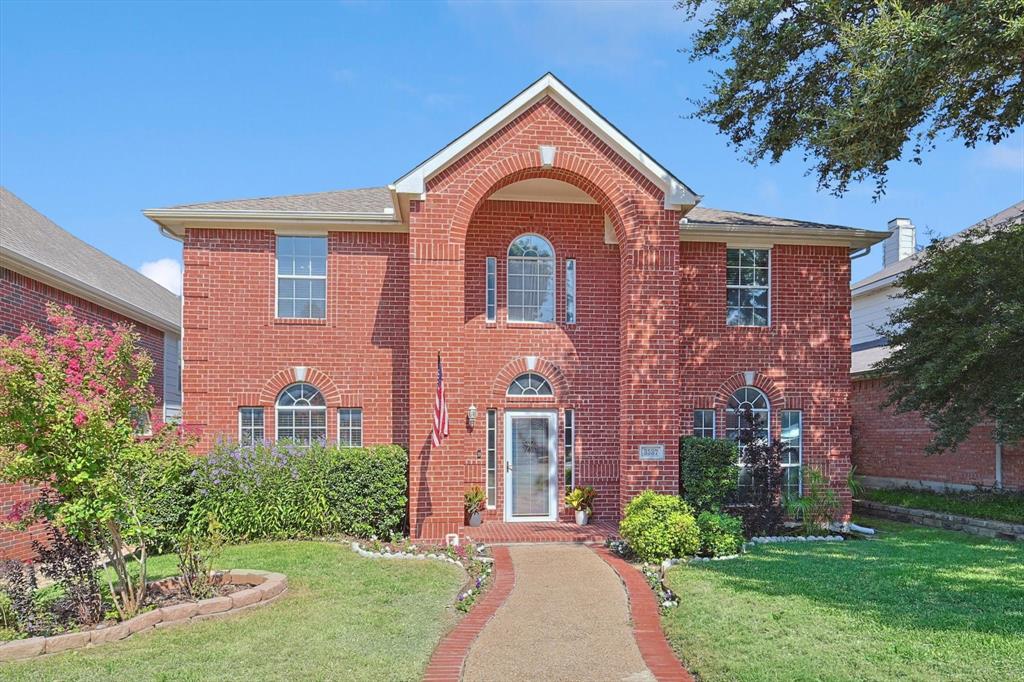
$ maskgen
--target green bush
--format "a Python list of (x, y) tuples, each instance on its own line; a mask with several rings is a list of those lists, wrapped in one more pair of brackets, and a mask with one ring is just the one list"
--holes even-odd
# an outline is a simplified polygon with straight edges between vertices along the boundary
[(697, 521), (700, 537), (700, 554), (707, 556), (723, 556), (737, 554), (742, 546), (744, 540), (742, 519), (731, 515), (706, 511), (699, 514)]
[(696, 522), (688, 504), (676, 495), (661, 495), (649, 490), (635, 497), (627, 504), (624, 517), (620, 524), (620, 533), (637, 557), (643, 561), (652, 562), (694, 554), (700, 546), (700, 538)]
[(737, 469), (738, 455), (736, 444), (730, 440), (693, 437), (683, 437), (680, 442), (680, 486), (683, 499), (699, 512), (706, 511), (716, 511), (729, 500), (736, 490), (738, 482), (738, 473)]
[(248, 540), (270, 538), (301, 538), (343, 533), (361, 537), (375, 536), (385, 538), (402, 531), (406, 514), (408, 456), (400, 446), (345, 448), (315, 444), (308, 447), (286, 442), (245, 446), (219, 447), (196, 465), (196, 500), (191, 516), (198, 523), (207, 523), (211, 516), (219, 523), (219, 532), (228, 540)]

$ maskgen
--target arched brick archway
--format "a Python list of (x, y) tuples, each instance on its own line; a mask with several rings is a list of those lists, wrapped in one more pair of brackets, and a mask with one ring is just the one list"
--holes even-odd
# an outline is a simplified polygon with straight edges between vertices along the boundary
[[(783, 392), (772, 379), (758, 372), (739, 372), (731, 376), (721, 384), (716, 392), (714, 406), (716, 410), (726, 410), (728, 402), (733, 393), (740, 388), (748, 386), (756, 388), (761, 391), (767, 396), (771, 410), (786, 409), (786, 402)], [(749, 373), (753, 377), (748, 377)]]
[(321, 393), (329, 406), (336, 406), (342, 404), (344, 398), (351, 397), (342, 393), (338, 386), (328, 374), (314, 367), (306, 367), (304, 379), (299, 380), (296, 375), (296, 368), (290, 367), (278, 371), (265, 382), (259, 394), (259, 405), (274, 405), (280, 392), (290, 385), (297, 383), (307, 383), (317, 388)]
[(497, 374), (492, 385), (490, 399), (490, 405), (503, 405), (507, 399), (507, 390), (512, 381), (523, 373), (531, 372), (541, 375), (551, 383), (554, 393), (553, 405), (571, 400), (571, 394), (569, 382), (560, 368), (555, 363), (540, 357), (518, 357), (506, 364)]

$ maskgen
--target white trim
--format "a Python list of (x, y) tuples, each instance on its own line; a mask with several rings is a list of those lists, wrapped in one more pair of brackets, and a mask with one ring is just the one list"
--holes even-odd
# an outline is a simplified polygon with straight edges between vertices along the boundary
[(409, 232), (409, 227), (397, 218), (393, 208), (390, 213), (348, 213), (313, 211), (275, 211), (184, 209), (146, 209), (141, 213), (176, 237), (181, 238), (188, 227), (272, 230), (292, 234), (301, 234), (306, 230), (337, 231)]
[(866, 248), (884, 240), (888, 233), (850, 228), (851, 229), (801, 227), (769, 226), (758, 227), (721, 225), (709, 226), (683, 222), (680, 226), (680, 242), (724, 242), (730, 247), (769, 248), (777, 244), (806, 244), (832, 246), (845, 246), (852, 249)]
[(781, 464), (782, 469), (792, 468), (795, 467), (799, 469), (798, 486), (797, 495), (802, 497), (803, 491), (802, 469), (803, 449), (803, 436), (804, 432), (803, 425), (803, 410), (793, 409), (780, 410), (779, 423), (780, 421), (780, 441), (784, 424), (784, 415), (787, 413), (797, 413), (799, 422), (799, 434), (796, 447), (797, 448), (798, 460), (796, 464), (786, 463)]
[[(364, 447), (363, 426), (363, 411), (362, 407), (338, 407), (336, 410), (336, 444), (343, 447)], [(341, 420), (342, 411), (359, 412), (359, 428), (358, 426), (359, 441), (358, 445), (341, 445), (340, 438), (342, 429)], [(353, 431), (352, 427), (346, 427), (349, 431)]]
[[(727, 250), (759, 250), (768, 252), (768, 262), (767, 323), (764, 325), (732, 325), (728, 324), (728, 292), (730, 288), (737, 289), (760, 289), (765, 287), (754, 285), (729, 285), (727, 278), (726, 287), (727, 300), (726, 305), (726, 315), (725, 326), (731, 328), (739, 328), (768, 329), (772, 328), (772, 296), (774, 288), (773, 284), (772, 249), (770, 248), (743, 246), (727, 246)], [(726, 273), (728, 273), (728, 256), (727, 254)]]
[[(558, 264), (557, 253), (551, 240), (536, 232), (526, 232), (518, 235), (511, 240), (506, 248), (506, 312), (505, 321), (507, 325), (557, 326), (559, 323), (557, 313), (557, 286)], [(510, 253), (511, 246), (524, 237), (536, 237), (544, 241), (551, 248), (552, 271), (551, 275), (553, 283), (552, 300), (552, 317), (551, 321), (529, 320), (512, 320), (509, 315), (510, 303), (510, 293), (509, 280), (511, 276), (510, 264), (512, 257)], [(527, 257), (515, 257), (518, 259)]]
[[(504, 455), (503, 461), (505, 502), (504, 507), (504, 520), (508, 522), (535, 522), (556, 521), (558, 517), (558, 492), (561, 488), (558, 478), (558, 414), (556, 409), (549, 410), (505, 410)], [(549, 514), (545, 516), (523, 517), (514, 517), (512, 513), (512, 488), (513, 478), (510, 474), (512, 441), (512, 422), (513, 418), (547, 418), (549, 422)]]
[[(485, 259), (485, 319), (486, 324), (496, 323), (497, 313), (497, 291), (498, 287), (497, 282), (497, 258), (493, 256), (487, 256)], [(488, 277), (490, 276), (489, 270), (492, 264), (494, 268), (494, 287), (493, 291), (494, 297), (494, 310), (493, 315), (489, 314), (489, 297), (490, 293)]]
[[(326, 234), (302, 235), (289, 235), (275, 234), (274, 262), (275, 266), (273, 287), (274, 297), (274, 320), (308, 320), (315, 321), (322, 320), (326, 322), (328, 318), (328, 312), (329, 290), (328, 281), (330, 250), (329, 238)], [(278, 239), (282, 237), (301, 237), (325, 239), (324, 275), (279, 275), (279, 246)], [(324, 303), (324, 317), (280, 317), (279, 312), (279, 304), (280, 300), (279, 287), (282, 277), (294, 282), (301, 280), (311, 281), (323, 280), (325, 292)], [(296, 367), (295, 378), (297, 383), (305, 383), (304, 379), (298, 379), (298, 367)], [(305, 367), (303, 367), (303, 378), (305, 375)], [(298, 300), (292, 297), (293, 301)]]
[(698, 203), (700, 198), (667, 170), (655, 161), (599, 114), (551, 73), (547, 73), (482, 121), (395, 182), (396, 192), (425, 198), (427, 181), (487, 139), (495, 132), (540, 100), (549, 97), (568, 111), (604, 142), (664, 192), (664, 209), (675, 210)]

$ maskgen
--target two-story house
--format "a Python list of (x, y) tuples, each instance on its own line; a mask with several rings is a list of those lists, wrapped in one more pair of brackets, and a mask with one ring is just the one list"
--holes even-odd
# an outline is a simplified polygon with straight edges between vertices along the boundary
[[(638, 146), (550, 73), (387, 187), (185, 205), (144, 212), (184, 246), (184, 420), (201, 428), (206, 449), (222, 436), (246, 442), (273, 438), (319, 439), (346, 444), (399, 443), (410, 449), (410, 532), (414, 537), (439, 538), (463, 525), (463, 493), (471, 484), (485, 487), (487, 522), (553, 522), (571, 517), (561, 498), (575, 484), (597, 488), (596, 518), (616, 520), (625, 502), (643, 490), (678, 491), (678, 439), (681, 434), (730, 435), (746, 405), (767, 419), (771, 434), (786, 440), (790, 485), (799, 487), (801, 465), (822, 468), (843, 491), (850, 464), (850, 254), (883, 239), (886, 233), (704, 208), (700, 196)], [(431, 444), (439, 365), (443, 365), (451, 427), (439, 447)]]

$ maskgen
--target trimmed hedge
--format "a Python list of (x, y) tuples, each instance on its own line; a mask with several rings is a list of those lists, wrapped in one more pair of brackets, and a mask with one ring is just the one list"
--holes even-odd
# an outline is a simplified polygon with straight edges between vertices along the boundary
[(705, 556), (724, 556), (737, 554), (742, 546), (744, 540), (742, 519), (731, 515), (711, 512), (702, 512), (697, 518), (697, 524), (699, 529), (701, 546), (700, 553)]
[(723, 505), (727, 504), (735, 492), (738, 484), (738, 453), (736, 443), (730, 440), (693, 437), (683, 437), (680, 442), (680, 491), (683, 498), (698, 512), (719, 510)]
[(624, 517), (620, 524), (620, 533), (638, 558), (648, 563), (695, 554), (701, 544), (696, 522), (689, 506), (676, 495), (661, 495), (649, 490), (633, 498), (626, 506)]
[(220, 525), (220, 531), (227, 539), (241, 541), (260, 539), (305, 538), (341, 533), (362, 537), (378, 536), (385, 539), (403, 530), (406, 512), (408, 456), (404, 449), (395, 445), (353, 448), (345, 448), (316, 444), (307, 447), (285, 442), (271, 444), (219, 446), (207, 457), (198, 459), (194, 473), (196, 495), (191, 517), (199, 521), (214, 517)]

